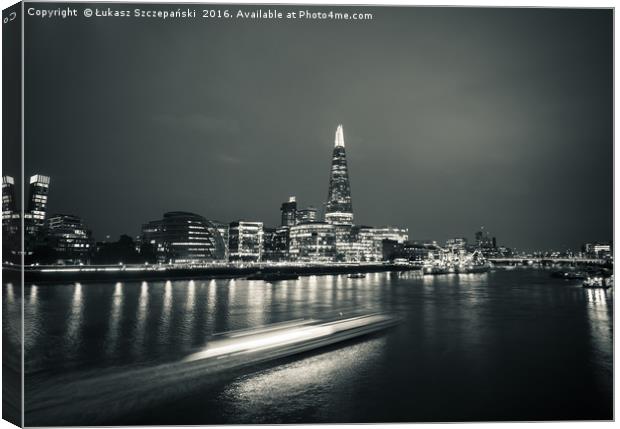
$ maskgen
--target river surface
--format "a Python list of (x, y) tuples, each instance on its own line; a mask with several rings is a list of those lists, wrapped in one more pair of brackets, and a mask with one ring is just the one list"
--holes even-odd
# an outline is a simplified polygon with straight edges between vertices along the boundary
[[(381, 422), (612, 419), (613, 396), (613, 290), (584, 290), (578, 282), (551, 278), (549, 271), (532, 269), (495, 270), (485, 274), (424, 276), (418, 272), (369, 274), (363, 279), (349, 279), (346, 275), (301, 277), (296, 281), (269, 282), (240, 280), (209, 280), (50, 285), (25, 286), (26, 424), (168, 424)], [(138, 407), (131, 413), (117, 412), (102, 392), (103, 417), (85, 422), (78, 402), (46, 414), (27, 413), (40, 392), (46, 389), (59, 399), (76, 389), (67, 383), (122, 373), (130, 380), (136, 368), (157, 368), (163, 363), (173, 363), (206, 345), (211, 334), (295, 319), (312, 318), (367, 309), (392, 312), (401, 316), (404, 322), (384, 332), (309, 353), (230, 371), (208, 381), (183, 382), (184, 390), (170, 396), (165, 388), (153, 393), (154, 403)], [(19, 301), (21, 293), (6, 283), (3, 288), (4, 310)], [(148, 380), (135, 380), (148, 388)], [(158, 369), (151, 376), (165, 375)]]

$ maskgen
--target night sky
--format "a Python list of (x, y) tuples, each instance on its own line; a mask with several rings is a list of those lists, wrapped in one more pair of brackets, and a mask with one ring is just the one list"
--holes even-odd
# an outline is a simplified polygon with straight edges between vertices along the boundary
[[(337, 125), (343, 123), (356, 224), (408, 226), (411, 239), (470, 238), (482, 224), (501, 244), (521, 250), (579, 248), (583, 242), (611, 240), (613, 227), (612, 10), (412, 8), (366, 8), (375, 15), (373, 21), (245, 21), (76, 18), (63, 20), (26, 19), (25, 86), (26, 176), (39, 172), (51, 176), (49, 212), (79, 214), (98, 238), (139, 233), (141, 224), (174, 210), (192, 211), (214, 220), (261, 220), (268, 226), (278, 226), (280, 204), (294, 194), (300, 206), (322, 207), (327, 196), (331, 155)], [(281, 11), (311, 8), (279, 7)]]

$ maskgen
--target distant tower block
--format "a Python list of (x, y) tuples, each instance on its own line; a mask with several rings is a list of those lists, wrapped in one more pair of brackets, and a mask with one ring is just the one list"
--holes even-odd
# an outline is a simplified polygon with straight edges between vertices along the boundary
[(296, 225), (297, 208), (297, 204), (295, 196), (291, 196), (287, 202), (282, 203), (281, 208), (281, 226), (285, 226), (288, 227)]
[(326, 206), (325, 221), (332, 224), (349, 225), (353, 225), (353, 217), (350, 186), (348, 172), (343, 131), (342, 125), (338, 125), (335, 136), (335, 143), (333, 153), (328, 196)]

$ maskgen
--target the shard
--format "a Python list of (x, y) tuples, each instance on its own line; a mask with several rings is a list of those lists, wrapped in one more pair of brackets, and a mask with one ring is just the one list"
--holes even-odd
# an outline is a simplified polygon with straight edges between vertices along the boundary
[(328, 198), (326, 204), (325, 218), (326, 222), (338, 225), (353, 225), (353, 216), (351, 199), (351, 195), (344, 140), (343, 129), (342, 125), (338, 125), (335, 136), (335, 145), (333, 151)]

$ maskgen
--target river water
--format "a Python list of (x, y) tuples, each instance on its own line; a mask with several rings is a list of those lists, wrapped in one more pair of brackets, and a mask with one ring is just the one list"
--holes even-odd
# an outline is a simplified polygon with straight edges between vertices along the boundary
[[(484, 274), (425, 276), (418, 272), (368, 274), (364, 279), (349, 279), (346, 275), (301, 277), (296, 281), (269, 282), (240, 280), (207, 280), (25, 286), (25, 309), (26, 424), (168, 424), (381, 422), (612, 419), (613, 383), (613, 290), (584, 290), (578, 282), (551, 278), (549, 271), (532, 269), (495, 270)], [(67, 383), (121, 373), (131, 378), (133, 368), (158, 368), (163, 363), (179, 362), (186, 355), (205, 346), (211, 334), (300, 318), (312, 318), (360, 310), (387, 311), (400, 315), (404, 322), (387, 331), (311, 353), (229, 371), (205, 384), (204, 380), (169, 398), (166, 389), (159, 391), (157, 401), (124, 414), (112, 407), (96, 420), (84, 419), (79, 402), (47, 414), (28, 413), (42, 389), (58, 397), (69, 394)], [(5, 311), (22, 298), (12, 285), (3, 285)], [(135, 379), (148, 388), (148, 381)], [(154, 369), (152, 377), (163, 375)]]

